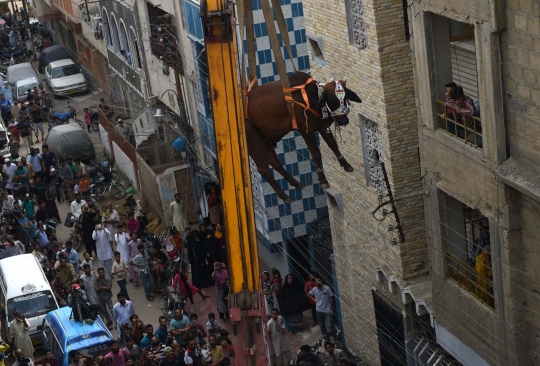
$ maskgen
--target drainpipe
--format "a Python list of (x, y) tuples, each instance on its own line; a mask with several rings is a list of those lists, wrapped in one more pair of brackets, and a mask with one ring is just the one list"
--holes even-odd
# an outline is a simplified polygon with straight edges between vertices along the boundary
[(505, 157), (506, 159), (510, 158), (511, 153), (510, 148), (509, 128), (507, 111), (506, 96), (506, 91), (504, 69), (504, 64), (502, 50), (503, 43), (502, 40), (502, 31), (498, 35), (499, 47), (499, 58), (500, 70), (501, 90), (502, 98), (503, 120), (505, 139)]

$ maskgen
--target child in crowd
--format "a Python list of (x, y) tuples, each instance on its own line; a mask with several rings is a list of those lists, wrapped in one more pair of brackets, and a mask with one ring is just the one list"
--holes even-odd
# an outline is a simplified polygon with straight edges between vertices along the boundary
[(210, 365), (212, 364), (212, 360), (208, 343), (203, 339), (201, 341), (200, 339), (201, 354), (203, 363), (206, 365)]
[(221, 327), (220, 329), (220, 324), (215, 318), (215, 314), (211, 311), (208, 315), (208, 320), (206, 323), (206, 328), (208, 331), (208, 335), (215, 335), (216, 339), (219, 339), (221, 335), (220, 333)]
[(92, 269), (93, 269), (93, 259), (88, 252), (84, 252), (83, 257), (84, 255), (84, 259), (79, 266), (80, 270), (82, 271), (84, 270), (83, 267), (85, 264), (89, 264)]

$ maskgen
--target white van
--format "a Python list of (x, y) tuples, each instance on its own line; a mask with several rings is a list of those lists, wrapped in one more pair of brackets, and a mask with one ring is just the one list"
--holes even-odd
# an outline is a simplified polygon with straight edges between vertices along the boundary
[(47, 279), (37, 258), (32, 254), (23, 254), (0, 260), (0, 304), (2, 323), (2, 339), (9, 339), (9, 324), (14, 318), (13, 314), (15, 309), (20, 310), (26, 317), (30, 325), (30, 336), (34, 345), (40, 344), (42, 340), (41, 333), (41, 327), (43, 319), (48, 312), (58, 308), (58, 304)]

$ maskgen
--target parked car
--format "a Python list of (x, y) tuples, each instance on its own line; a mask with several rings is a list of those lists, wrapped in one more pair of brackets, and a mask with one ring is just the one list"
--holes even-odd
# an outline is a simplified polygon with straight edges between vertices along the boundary
[(62, 45), (58, 44), (46, 48), (41, 51), (39, 59), (38, 67), (39, 73), (43, 73), (47, 65), (52, 62), (59, 60), (70, 59), (72, 55), (69, 50)]
[[(7, 72), (6, 79), (13, 88), (15, 93), (14, 97), (20, 98), (17, 94), (18, 90), (18, 83), (20, 82), (25, 85), (31, 84), (34, 82), (38, 83), (38, 76), (35, 70), (30, 63), (27, 62), (7, 67)], [(23, 99), (17, 99), (20, 101), (24, 100), (27, 97), (24, 95)], [(34, 88), (32, 86), (30, 89)], [(23, 92), (26, 93), (26, 90)]]
[(54, 95), (60, 95), (58, 96), (73, 94), (83, 92), (88, 89), (88, 85), (83, 74), (81, 69), (78, 68), (72, 60), (67, 59), (51, 62), (45, 69), (45, 82)]
[(34, 87), (38, 87), (39, 83), (38, 79), (35, 77), (30, 77), (32, 78), (17, 81), (14, 87), (14, 100), (18, 100), (20, 102), (24, 102), (26, 99), (28, 90), (32, 91)]

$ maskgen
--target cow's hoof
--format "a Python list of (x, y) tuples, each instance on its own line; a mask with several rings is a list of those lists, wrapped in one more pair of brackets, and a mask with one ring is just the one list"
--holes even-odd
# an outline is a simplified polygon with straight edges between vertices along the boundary
[(320, 188), (323, 189), (329, 189), (330, 187), (329, 183), (327, 182), (323, 183), (320, 183)]
[(351, 173), (349, 172), (354, 172), (354, 168), (350, 165), (346, 166), (344, 168), (345, 171)]
[(297, 189), (301, 189), (305, 188), (305, 185), (304, 185), (300, 183), (300, 184), (294, 187)]
[(294, 200), (290, 197), (286, 197), (288, 198), (283, 199), (283, 202), (287, 204), (288, 202), (289, 204), (292, 203)]

